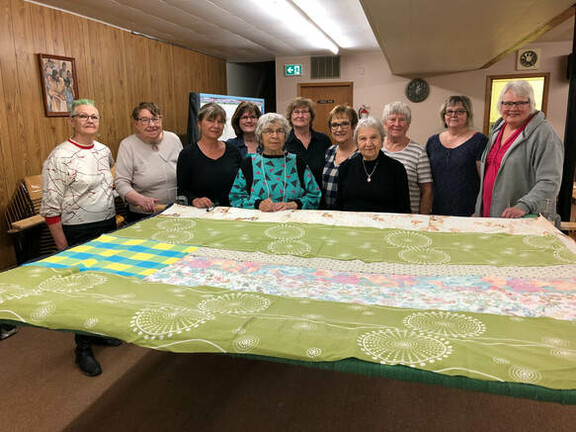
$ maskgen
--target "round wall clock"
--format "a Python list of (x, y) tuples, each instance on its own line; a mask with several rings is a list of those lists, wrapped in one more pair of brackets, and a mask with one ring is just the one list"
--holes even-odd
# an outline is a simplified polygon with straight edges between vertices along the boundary
[(538, 55), (535, 51), (529, 50), (525, 50), (527, 51), (522, 52), (519, 61), (521, 65), (527, 68), (533, 67), (537, 62), (538, 60)]
[(412, 79), (408, 84), (406, 88), (406, 95), (408, 99), (412, 102), (416, 103), (424, 101), (428, 97), (430, 89), (428, 84), (425, 80), (421, 79)]

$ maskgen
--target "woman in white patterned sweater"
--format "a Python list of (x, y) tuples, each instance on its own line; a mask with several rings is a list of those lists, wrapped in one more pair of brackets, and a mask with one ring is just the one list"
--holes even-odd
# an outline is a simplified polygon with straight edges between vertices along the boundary
[[(99, 129), (100, 115), (92, 100), (82, 99), (72, 102), (69, 120), (73, 133), (72, 137), (57, 146), (44, 163), (42, 174), (42, 204), (40, 213), (45, 219), (58, 250), (64, 250), (71, 246), (88, 241), (116, 228), (113, 189), (113, 181), (111, 170), (114, 160), (108, 147), (94, 140)], [(101, 374), (102, 370), (91, 349), (92, 344), (112, 346), (119, 345), (120, 341), (114, 339), (75, 334), (76, 343), (75, 356), (76, 363), (85, 375), (94, 376)]]

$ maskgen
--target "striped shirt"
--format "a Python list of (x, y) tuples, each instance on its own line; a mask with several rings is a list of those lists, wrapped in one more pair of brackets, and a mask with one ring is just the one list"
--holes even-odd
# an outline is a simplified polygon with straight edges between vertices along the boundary
[(411, 141), (405, 148), (397, 152), (390, 152), (383, 147), (383, 150), (386, 155), (401, 162), (405, 167), (407, 174), (410, 193), (411, 211), (416, 214), (419, 213), (420, 201), (420, 191), (419, 184), (424, 183), (433, 183), (429, 160), (425, 148), (419, 144)]

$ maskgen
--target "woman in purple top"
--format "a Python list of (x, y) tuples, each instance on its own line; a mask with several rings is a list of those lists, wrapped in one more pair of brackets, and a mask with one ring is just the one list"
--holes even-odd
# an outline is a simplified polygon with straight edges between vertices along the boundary
[(440, 115), (446, 130), (429, 138), (426, 145), (426, 149), (430, 162), (433, 179), (433, 197), (432, 214), (456, 216), (471, 216), (474, 212), (474, 208), (480, 185), (479, 174), (480, 159), (487, 142), (487, 137), (471, 128), (473, 113), (470, 99), (465, 96), (450, 96), (441, 107)]

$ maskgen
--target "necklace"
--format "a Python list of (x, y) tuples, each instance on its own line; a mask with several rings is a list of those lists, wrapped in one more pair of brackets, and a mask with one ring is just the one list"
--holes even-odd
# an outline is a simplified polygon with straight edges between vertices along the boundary
[(365, 173), (367, 177), (367, 182), (371, 182), (371, 178), (375, 171), (378, 165), (379, 161), (377, 160), (375, 165), (371, 172), (369, 174), (366, 167), (364, 158), (362, 158), (362, 162)]
[[(282, 201), (280, 202), (285, 202), (286, 194), (286, 189), (287, 177), (286, 173), (287, 169), (286, 160), (286, 155), (284, 152), (283, 161), (283, 188)], [(264, 169), (263, 160), (265, 156), (263, 155), (264, 154), (260, 155), (260, 167), (263, 174), (265, 187), (266, 187), (269, 199), (270, 197), (271, 199), (270, 189), (268, 183), (267, 175), (265, 170)]]
[(357, 152), (357, 149), (355, 148), (345, 152), (346, 151), (342, 150), (340, 146), (338, 146), (335, 153), (334, 158), (334, 164), (335, 166), (339, 166), (343, 161), (348, 159), (354, 154)]
[(445, 136), (444, 134), (444, 138), (445, 144), (443, 144), (445, 147), (451, 149), (459, 146), (459, 145), (463, 143), (464, 142), (460, 142), (462, 137), (466, 136), (469, 132), (469, 129), (465, 129), (464, 131), (458, 134), (454, 135), (450, 133), (451, 132), (447, 130)]

